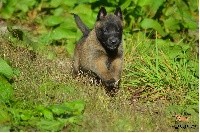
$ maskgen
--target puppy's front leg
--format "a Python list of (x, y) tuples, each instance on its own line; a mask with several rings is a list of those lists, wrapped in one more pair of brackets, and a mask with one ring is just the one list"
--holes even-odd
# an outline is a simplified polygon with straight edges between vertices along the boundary
[(122, 71), (122, 65), (123, 61), (122, 58), (118, 57), (120, 58), (116, 58), (115, 61), (114, 59), (111, 65), (111, 70), (113, 78), (116, 80), (116, 83), (115, 83), (118, 89), (118, 87), (119, 83)]
[(102, 55), (102, 56), (99, 57), (95, 59), (94, 64), (92, 64), (93, 68), (92, 66), (92, 71), (97, 74), (107, 87), (108, 86), (109, 86), (115, 83), (116, 81), (113, 76), (111, 70), (109, 70), (106, 63), (107, 61), (107, 57)]

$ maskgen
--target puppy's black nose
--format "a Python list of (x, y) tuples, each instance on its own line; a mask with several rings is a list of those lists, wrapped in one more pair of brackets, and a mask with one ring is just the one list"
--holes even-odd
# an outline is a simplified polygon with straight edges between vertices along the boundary
[(118, 43), (118, 39), (116, 38), (111, 38), (110, 41), (111, 44), (114, 44)]

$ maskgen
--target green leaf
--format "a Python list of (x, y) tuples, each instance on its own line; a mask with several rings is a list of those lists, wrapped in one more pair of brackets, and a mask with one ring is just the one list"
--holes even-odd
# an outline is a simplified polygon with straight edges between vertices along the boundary
[(97, 1), (95, 0), (80, 0), (82, 1), (78, 0), (79, 1), (75, 0), (80, 4), (85, 3), (93, 3)]
[(66, 112), (67, 108), (65, 106), (61, 105), (53, 105), (51, 106), (50, 107), (51, 111), (52, 109), (53, 114), (59, 115), (67, 113)]
[(6, 19), (10, 18), (11, 16), (12, 18), (12, 15), (15, 10), (15, 6), (17, 2), (16, 0), (10, 0), (5, 3), (4, 4), (4, 8), (0, 9), (1, 18), (2, 17)]
[[(93, 12), (90, 5), (84, 4), (79, 4), (79, 5), (74, 8), (74, 9), (69, 12), (72, 13), (78, 14), (84, 23), (85, 24), (89, 27), (93, 27), (94, 23), (96, 19), (96, 16), (97, 14)], [(74, 20), (73, 18), (71, 19), (69, 20), (71, 20), (75, 21)], [(76, 26), (75, 22), (74, 25)]]
[(69, 102), (64, 104), (71, 110), (72, 110), (74, 115), (79, 115), (83, 113), (85, 106), (85, 105), (84, 101), (80, 100), (76, 100), (78, 101)]
[(152, 17), (154, 16), (161, 5), (163, 4), (164, 0), (138, 0), (138, 5), (144, 8), (144, 6), (148, 6), (148, 8), (147, 8), (149, 13), (150, 13)]
[(69, 7), (73, 7), (77, 2), (77, 0), (67, 0), (63, 1), (63, 4), (69, 6)]
[(175, 31), (180, 29), (179, 22), (179, 21), (172, 17), (169, 18), (165, 20), (164, 19), (164, 24), (166, 31), (169, 31), (167, 32), (171, 31)]
[(53, 119), (53, 114), (47, 107), (41, 106), (39, 106), (35, 109), (39, 111), (38, 112), (42, 113), (44, 115), (44, 119), (45, 118), (49, 120), (53, 120), (54, 118)]
[(47, 26), (54, 26), (59, 24), (63, 22), (64, 18), (60, 16), (49, 16), (44, 19), (44, 24)]
[(30, 120), (33, 115), (33, 113), (29, 110), (24, 110), (20, 111), (23, 113), (20, 115), (21, 120), (28, 121), (26, 120)]
[(68, 117), (68, 122), (73, 123), (79, 123), (83, 118), (83, 116), (81, 115), (77, 115), (79, 116), (73, 116), (69, 118)]
[(54, 114), (59, 115), (65, 114), (72, 115), (78, 115), (82, 114), (83, 111), (85, 107), (85, 105), (84, 101), (78, 100), (79, 101), (68, 102), (58, 105), (53, 105), (48, 108), (51, 109)]
[(182, 49), (182, 51), (186, 52), (186, 51), (190, 49), (192, 47), (188, 44), (186, 44), (182, 43), (181, 45)]
[(150, 29), (151, 28), (155, 30), (160, 34), (163, 36), (167, 35), (166, 34), (159, 23), (155, 20), (146, 18), (141, 22), (141, 27), (144, 29)]
[(44, 46), (52, 43), (53, 39), (52, 41), (51, 34), (53, 32), (47, 32), (49, 33), (44, 33), (41, 35), (40, 35), (38, 39), (39, 43), (37, 43), (34, 45), (33, 46), (34, 49), (41, 49), (39, 48), (44, 49), (45, 47)]
[(75, 46), (76, 45), (74, 40), (68, 40), (67, 43), (66, 47), (67, 51), (70, 55), (71, 56), (73, 56), (73, 54)]
[(61, 122), (56, 120), (48, 120), (42, 119), (41, 121), (37, 122), (36, 127), (37, 125), (37, 129), (39, 129), (41, 131), (55, 131), (53, 132), (60, 131), (64, 126), (65, 125)]
[(51, 37), (53, 40), (57, 40), (65, 38), (67, 38), (67, 35), (70, 35), (68, 33), (68, 29), (62, 28), (63, 27), (59, 27), (54, 30), (53, 31), (51, 35)]
[[(154, 16), (161, 5), (163, 5), (163, 2), (166, 0), (153, 0), (152, 6), (151, 4), (152, 7), (151, 7), (154, 15), (152, 16)], [(151, 1), (152, 1), (152, 0), (151, 0)]]
[(130, 3), (131, 5), (132, 0), (127, 0), (120, 6), (122, 10), (127, 9), (125, 8), (129, 7)]
[[(170, 16), (175, 14), (177, 11), (178, 10), (176, 6), (172, 6), (165, 8), (165, 12), (163, 13), (167, 16)], [(174, 15), (173, 17), (175, 18)]]
[(6, 61), (4, 61), (1, 57), (0, 60), (0, 74), (1, 74), (8, 78), (12, 78), (14, 75), (12, 68), (8, 65)]
[(184, 26), (187, 28), (194, 30), (198, 28), (198, 22), (191, 18), (187, 17), (184, 18), (185, 21)]
[[(187, 105), (189, 106), (186, 106), (185, 112), (187, 112), (189, 114), (193, 115), (197, 115), (199, 114), (195, 111), (194, 107), (196, 106), (192, 105)], [(196, 108), (198, 111), (198, 106)], [(198, 105), (198, 104), (199, 103), (195, 104)]]
[(60, 15), (61, 16), (65, 10), (63, 9), (65, 8), (59, 7), (55, 9), (53, 13), (55, 16), (59, 16)]
[(146, 5), (151, 5), (153, 1), (151, 0), (139, 0), (137, 1), (137, 5), (138, 5), (142, 7)]
[(75, 33), (72, 31), (68, 29), (61, 27), (60, 27), (56, 28), (56, 29), (52, 31), (51, 37), (53, 40), (57, 40), (65, 38), (69, 39), (70, 38), (74, 38), (76, 33)]
[(64, 0), (51, 0), (50, 3), (51, 6), (53, 7), (57, 7), (62, 4), (62, 1)]
[[(1, 104), (0, 115), (0, 125), (4, 124), (5, 123), (10, 121), (10, 118), (8, 113), (4, 108), (4, 111)], [(0, 127), (1, 129), (1, 125)], [(1, 130), (0, 129), (0, 131), (1, 131)]]
[(177, 45), (172, 45), (174, 46), (170, 46), (169, 49), (170, 52), (168, 56), (172, 59), (173, 59), (181, 55), (182, 55), (182, 50), (181, 46)]
[(53, 114), (50, 110), (46, 109), (45, 108), (42, 112), (44, 116), (44, 118), (51, 120), (53, 120)]
[(87, 14), (89, 16), (93, 13), (91, 9), (91, 5), (85, 4), (80, 4), (76, 6), (71, 12), (77, 14)]
[(194, 12), (196, 11), (194, 10), (198, 10), (198, 1), (194, 0), (191, 0), (189, 1), (186, 2), (189, 4), (190, 11), (191, 9), (193, 13)]
[(60, 24), (60, 27), (65, 28), (71, 30), (75, 32), (77, 29), (77, 27), (74, 20), (73, 16), (70, 15), (69, 17), (65, 19), (63, 23)]
[(13, 94), (13, 89), (10, 83), (4, 78), (0, 76), (0, 93), (1, 91), (0, 96), (0, 102), (4, 102), (4, 103), (9, 101)]
[(30, 8), (37, 3), (36, 2), (35, 0), (18, 0), (17, 4), (16, 5), (16, 9), (19, 9), (23, 11), (23, 12), (27, 12), (29, 9)]

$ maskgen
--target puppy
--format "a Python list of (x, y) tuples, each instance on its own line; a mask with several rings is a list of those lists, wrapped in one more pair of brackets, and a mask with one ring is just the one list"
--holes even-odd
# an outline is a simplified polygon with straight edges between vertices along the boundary
[(83, 36), (76, 45), (74, 52), (73, 65), (73, 75), (77, 75), (80, 70), (86, 72), (90, 71), (90, 72), (94, 73), (97, 77), (101, 79), (101, 80), (105, 86), (107, 92), (115, 92), (115, 90), (118, 90), (122, 69), (123, 59), (122, 32), (123, 34), (122, 13), (120, 7), (117, 7), (114, 13), (115, 14), (107, 14), (106, 8), (102, 7), (101, 8), (98, 13), (94, 29), (90, 30), (81, 20), (78, 15), (73, 14), (77, 25), (83, 33)]

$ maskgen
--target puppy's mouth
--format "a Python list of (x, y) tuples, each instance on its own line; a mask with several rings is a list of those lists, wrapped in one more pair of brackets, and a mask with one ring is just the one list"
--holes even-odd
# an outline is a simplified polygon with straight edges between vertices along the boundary
[(109, 48), (108, 49), (112, 51), (115, 51), (118, 47), (118, 45), (111, 45), (107, 47)]
[(120, 43), (120, 40), (117, 38), (111, 38), (107, 40), (107, 48), (112, 51), (116, 50), (118, 47)]

